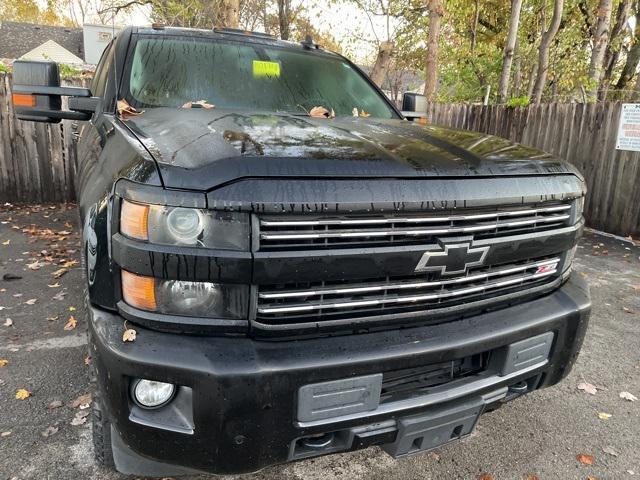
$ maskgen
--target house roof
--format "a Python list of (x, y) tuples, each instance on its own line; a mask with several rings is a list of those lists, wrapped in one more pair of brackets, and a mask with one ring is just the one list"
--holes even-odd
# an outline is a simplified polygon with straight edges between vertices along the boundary
[(32, 60), (51, 60), (57, 63), (70, 64), (83, 64), (84, 60), (75, 55), (57, 43), (52, 40), (49, 40), (20, 57), (21, 59)]
[(78, 58), (84, 59), (84, 53), (83, 34), (81, 28), (73, 28), (25, 23), (13, 22), (2, 22), (0, 25), (0, 58), (19, 58), (50, 40), (62, 47)]

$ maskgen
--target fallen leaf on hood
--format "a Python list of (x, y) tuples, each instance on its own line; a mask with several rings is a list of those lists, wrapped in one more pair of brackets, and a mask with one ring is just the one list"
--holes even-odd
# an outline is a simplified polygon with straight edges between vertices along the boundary
[(0, 368), (4, 367), (9, 363), (8, 360), (4, 359), (0, 359)]
[(367, 118), (365, 117), (370, 117), (370, 113), (367, 112), (363, 110), (361, 110), (359, 116), (362, 117)]
[(613, 456), (616, 457), (619, 455), (617, 451), (611, 446), (606, 446), (602, 448), (603, 452)]
[(352, 110), (352, 116), (354, 117), (358, 117), (359, 115), (358, 109), (355, 106)]
[(45, 438), (49, 437), (49, 436), (53, 435), (58, 432), (59, 428), (55, 426), (50, 426), (42, 432), (41, 431), (41, 435)]
[(576, 458), (580, 463), (588, 465), (593, 465), (595, 462), (595, 457), (592, 455), (583, 454), (580, 454), (576, 455)]
[(11, 318), (6, 318), (5, 323), (4, 321), (3, 326), (8, 327), (12, 326), (13, 324), (13, 322)]
[(123, 342), (132, 342), (136, 340), (136, 336), (137, 334), (136, 330), (132, 329), (126, 329), (123, 334), (122, 338)]
[(331, 112), (324, 107), (322, 106), (314, 106), (309, 112), (309, 116), (315, 118), (335, 118), (335, 113), (332, 108)]
[(626, 400), (633, 402), (635, 402), (637, 399), (638, 401), (637, 397), (629, 392), (623, 391), (624, 392), (620, 392), (619, 397)]
[(601, 412), (599, 414), (598, 412), (598, 417), (602, 420), (608, 420), (612, 415), (607, 413)]
[(589, 383), (583, 382), (579, 384), (578, 384), (577, 388), (586, 392), (592, 395), (596, 395), (597, 391), (597, 387), (594, 385)]
[(34, 305), (37, 301), (37, 299), (35, 298), (31, 299), (30, 299), (24, 302), (25, 304), (30, 305)]
[(59, 278), (66, 274), (68, 271), (68, 269), (66, 268), (60, 268), (52, 273), (52, 276), (55, 278)]
[(71, 402), (69, 405), (72, 408), (77, 408), (81, 406), (81, 405), (90, 404), (92, 400), (92, 396), (90, 392), (85, 394), (81, 395)]
[(85, 423), (90, 412), (89, 410), (82, 410), (77, 412), (71, 422), (72, 427), (73, 426), (77, 426), (81, 425)]
[(51, 410), (62, 407), (63, 406), (63, 402), (59, 400), (55, 400), (48, 404), (47, 409)]
[(215, 108), (215, 105), (209, 103), (205, 100), (199, 100), (197, 101), (193, 101), (183, 104), (182, 108), (187, 109), (196, 108), (200, 108), (211, 109)]
[(140, 115), (145, 111), (140, 111), (130, 105), (125, 99), (117, 100), (117, 112), (120, 119), (125, 120), (130, 117)]
[(77, 321), (74, 316), (71, 316), (63, 328), (68, 331), (71, 330), (75, 329), (77, 325)]
[(23, 400), (30, 397), (32, 394), (28, 390), (24, 389), (20, 389), (16, 391), (15, 398), (19, 400)]

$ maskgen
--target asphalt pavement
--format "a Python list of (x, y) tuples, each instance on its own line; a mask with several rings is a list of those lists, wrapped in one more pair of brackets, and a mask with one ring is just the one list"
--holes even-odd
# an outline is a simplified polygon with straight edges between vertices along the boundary
[[(557, 386), (533, 393), (481, 418), (475, 433), (467, 439), (432, 452), (396, 461), (377, 448), (320, 458), (267, 469), (257, 474), (227, 478), (328, 480), (337, 479), (588, 479), (640, 479), (640, 402), (620, 398), (621, 391), (640, 397), (640, 246), (589, 232), (580, 244), (574, 269), (590, 283), (593, 300), (592, 318), (584, 347), (570, 376)], [(87, 405), (82, 396), (89, 392), (86, 322), (81, 309), (83, 285), (80, 263), (77, 213), (73, 205), (42, 205), (18, 206), (0, 205), (0, 479), (87, 479), (110, 480), (129, 478), (97, 466), (93, 459), (90, 419), (84, 417)], [(577, 388), (582, 382), (596, 387), (595, 395)]]

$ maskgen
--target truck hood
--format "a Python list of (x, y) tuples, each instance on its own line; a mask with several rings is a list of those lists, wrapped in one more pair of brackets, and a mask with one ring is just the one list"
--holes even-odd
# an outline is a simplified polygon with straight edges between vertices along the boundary
[(543, 152), (490, 135), (399, 120), (388, 120), (348, 117), (329, 119), (319, 119), (296, 115), (253, 112), (243, 113), (222, 110), (154, 108), (124, 122), (156, 160), (165, 187), (207, 190), (236, 179), (251, 177), (351, 177), (368, 178), (391, 177), (397, 178), (509, 176), (569, 173), (579, 175), (574, 167)]

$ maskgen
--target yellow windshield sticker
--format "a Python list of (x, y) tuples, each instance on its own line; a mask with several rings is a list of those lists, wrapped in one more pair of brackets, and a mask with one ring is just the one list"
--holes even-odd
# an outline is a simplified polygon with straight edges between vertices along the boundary
[(253, 77), (263, 77), (280, 78), (280, 64), (277, 62), (265, 61), (253, 60)]

